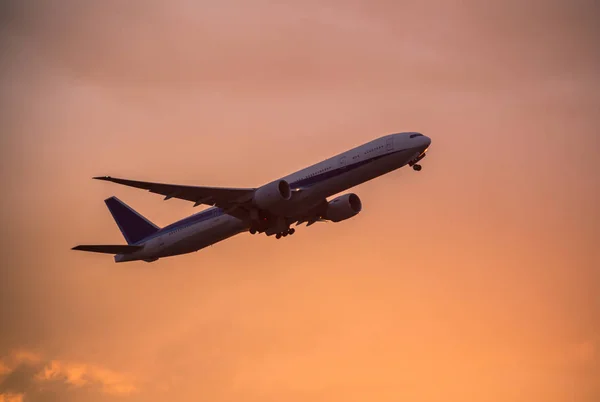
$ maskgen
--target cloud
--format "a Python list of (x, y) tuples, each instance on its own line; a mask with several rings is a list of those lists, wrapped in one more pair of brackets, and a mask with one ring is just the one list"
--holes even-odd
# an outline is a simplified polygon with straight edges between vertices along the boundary
[(10, 368), (1, 361), (0, 362), (0, 378), (4, 377), (3, 376), (11, 371)]
[(96, 365), (57, 359), (48, 359), (34, 353), (20, 350), (13, 352), (8, 356), (0, 360), (0, 402), (51, 400), (55, 398), (59, 400), (67, 400), (74, 399), (74, 395), (86, 394), (88, 398), (107, 396), (125, 396), (137, 393), (138, 389), (127, 375)]
[(125, 395), (130, 394), (136, 391), (136, 387), (122, 374), (97, 366), (68, 362), (57, 360), (52, 360), (46, 364), (42, 370), (36, 374), (36, 379), (43, 381), (62, 381), (68, 384), (78, 387), (91, 386), (89, 385), (100, 384), (103, 392), (116, 395)]
[(10, 356), (7, 360), (8, 363), (12, 363), (14, 365), (19, 365), (24, 363), (27, 364), (36, 364), (42, 361), (41, 356), (33, 352), (25, 350), (19, 349), (12, 352)]
[(24, 398), (24, 394), (0, 394), (0, 402), (23, 402)]
[(35, 377), (37, 368), (35, 366), (27, 364), (22, 364), (15, 367), (5, 376), (0, 384), (0, 394), (12, 394), (23, 393), (31, 387), (33, 378)]

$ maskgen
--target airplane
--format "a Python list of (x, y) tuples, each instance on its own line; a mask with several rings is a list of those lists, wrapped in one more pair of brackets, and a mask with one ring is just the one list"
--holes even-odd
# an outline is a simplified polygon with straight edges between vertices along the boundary
[(193, 202), (195, 207), (202, 204), (212, 206), (162, 228), (154, 224), (113, 195), (104, 201), (126, 241), (127, 245), (78, 245), (71, 250), (113, 254), (115, 262), (141, 261), (152, 262), (162, 258), (194, 252), (241, 233), (248, 231), (253, 235), (262, 233), (279, 239), (295, 233), (295, 229), (289, 226), (306, 223), (307, 227), (317, 222), (339, 222), (355, 216), (362, 210), (362, 202), (356, 193), (347, 193), (328, 201), (327, 198), (407, 165), (418, 171), (422, 170), (418, 162), (425, 157), (432, 139), (417, 132), (403, 132), (383, 136), (294, 173), (256, 188), (232, 188), (178, 185), (148, 182), (102, 176), (93, 178), (150, 191), (164, 196), (164, 200), (175, 198)]

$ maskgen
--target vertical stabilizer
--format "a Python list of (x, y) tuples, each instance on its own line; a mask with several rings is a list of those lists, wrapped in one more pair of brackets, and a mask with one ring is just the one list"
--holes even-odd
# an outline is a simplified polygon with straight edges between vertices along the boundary
[(133, 244), (157, 232), (160, 228), (155, 225), (117, 198), (113, 196), (105, 200), (105, 202), (115, 221), (128, 244)]

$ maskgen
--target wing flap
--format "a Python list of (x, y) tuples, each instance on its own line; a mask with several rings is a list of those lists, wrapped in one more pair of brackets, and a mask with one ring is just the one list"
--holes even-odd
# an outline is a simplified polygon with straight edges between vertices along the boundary
[(71, 249), (73, 250), (111, 254), (129, 254), (141, 250), (144, 246), (122, 245), (79, 245)]

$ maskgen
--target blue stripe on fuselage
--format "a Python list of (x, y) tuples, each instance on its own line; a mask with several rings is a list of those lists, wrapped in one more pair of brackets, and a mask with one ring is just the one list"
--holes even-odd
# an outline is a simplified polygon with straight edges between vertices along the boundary
[(379, 155), (357, 162), (353, 164), (350, 164), (334, 169), (309, 177), (298, 180), (290, 184), (290, 188), (306, 188), (344, 173), (348, 172), (382, 158), (388, 156), (409, 150), (407, 149), (401, 149), (401, 150)]

